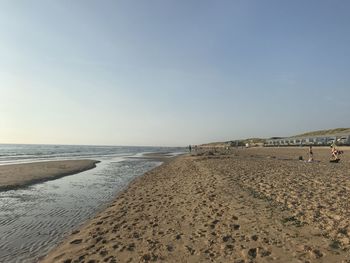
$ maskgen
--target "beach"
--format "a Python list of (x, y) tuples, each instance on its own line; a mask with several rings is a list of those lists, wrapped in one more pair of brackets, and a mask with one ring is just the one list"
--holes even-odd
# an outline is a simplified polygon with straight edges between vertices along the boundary
[(63, 242), (49, 253), (41, 262), (179, 262), (349, 262), (350, 210), (348, 203), (350, 196), (350, 185), (349, 178), (350, 158), (348, 148), (344, 148), (345, 152), (337, 164), (329, 163), (330, 152), (329, 148), (313, 147), (315, 162), (306, 163), (308, 150), (306, 147), (288, 148), (257, 148), (202, 151), (174, 158), (133, 181), (108, 207), (78, 229), (69, 234)]
[(98, 162), (94, 160), (66, 160), (64, 161), (51, 161), (39, 162), (16, 164), (4, 165), (0, 165), (0, 190), (7, 190), (14, 189), (25, 186), (45, 181), (57, 179), (66, 175), (70, 175), (94, 168)]

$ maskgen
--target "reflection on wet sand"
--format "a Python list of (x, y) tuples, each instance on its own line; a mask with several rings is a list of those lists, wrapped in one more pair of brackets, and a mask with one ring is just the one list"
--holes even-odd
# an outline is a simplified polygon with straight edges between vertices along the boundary
[(65, 233), (70, 231), (92, 216), (99, 210), (106, 206), (113, 198), (117, 192), (124, 188), (132, 179), (160, 164), (156, 161), (135, 159), (122, 161), (119, 157), (109, 161), (103, 161), (94, 169), (70, 176), (20, 189), (0, 192), (0, 262), (32, 262), (45, 253), (60, 240)]

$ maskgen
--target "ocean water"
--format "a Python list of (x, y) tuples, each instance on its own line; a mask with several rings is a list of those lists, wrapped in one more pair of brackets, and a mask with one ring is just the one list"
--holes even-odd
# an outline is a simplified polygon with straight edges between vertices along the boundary
[(137, 147), (115, 146), (98, 146), (76, 145), (37, 145), (15, 144), (0, 144), (0, 164), (8, 164), (49, 160), (89, 159), (94, 159), (103, 160), (108, 158), (121, 156), (124, 157), (146, 152), (181, 152), (184, 148), (164, 147)]
[(84, 159), (88, 158), (101, 161), (94, 169), (58, 179), (34, 185), (21, 189), (6, 191), (0, 191), (0, 262), (36, 262), (39, 257), (44, 255), (62, 239), (64, 235), (76, 228), (110, 203), (120, 191), (124, 189), (130, 181), (162, 163), (158, 161), (141, 158), (144, 153), (154, 152), (178, 154), (183, 152), (183, 148), (132, 147), (84, 146), (38, 145), (0, 145), (0, 165), (48, 160)]

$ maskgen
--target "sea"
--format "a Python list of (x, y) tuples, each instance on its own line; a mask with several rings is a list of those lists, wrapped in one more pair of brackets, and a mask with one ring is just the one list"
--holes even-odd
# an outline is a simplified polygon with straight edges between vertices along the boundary
[(162, 163), (153, 159), (141, 158), (145, 153), (165, 153), (170, 156), (174, 156), (184, 153), (185, 148), (163, 147), (137, 147), (115, 146), (55, 145), (36, 145), (0, 144), (0, 165), (59, 160), (92, 159), (100, 161), (96, 168), (76, 174), (14, 190), (0, 191), (0, 262), (16, 263), (23, 262), (35, 262), (61, 241), (66, 234), (71, 232), (107, 206), (133, 179), (158, 166)]

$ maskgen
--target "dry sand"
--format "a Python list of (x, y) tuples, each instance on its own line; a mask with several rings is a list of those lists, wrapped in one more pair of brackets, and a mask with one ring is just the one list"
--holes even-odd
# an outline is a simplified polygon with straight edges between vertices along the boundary
[(179, 157), (147, 173), (133, 182), (109, 207), (69, 236), (63, 243), (52, 251), (42, 262), (155, 262), (292, 262), (350, 262), (349, 248), (350, 224), (350, 209), (348, 201), (350, 196), (350, 152), (345, 152), (340, 163), (336, 164), (327, 162), (330, 154), (329, 149), (314, 148), (315, 159), (321, 162), (309, 163), (297, 160), (300, 155), (307, 157), (307, 148), (265, 148), (263, 149), (244, 149), (210, 153), (206, 152)]
[(29, 185), (40, 182), (50, 180), (56, 179), (64, 176), (73, 174), (94, 168), (98, 162), (94, 160), (67, 160), (63, 161), (52, 161), (29, 163), (22, 164), (0, 165), (0, 190), (8, 190)]

